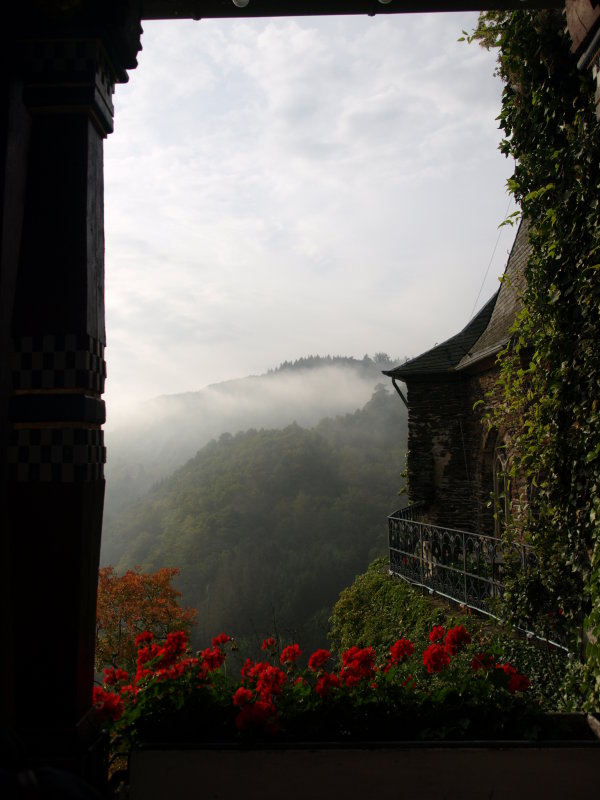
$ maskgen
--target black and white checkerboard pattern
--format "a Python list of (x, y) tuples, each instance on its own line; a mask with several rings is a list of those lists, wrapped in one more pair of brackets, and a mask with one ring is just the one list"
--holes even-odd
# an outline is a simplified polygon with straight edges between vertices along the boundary
[(106, 364), (104, 358), (104, 345), (96, 339), (86, 335), (66, 334), (62, 335), (24, 336), (16, 345), (16, 352), (13, 367), (13, 386), (15, 390), (74, 389), (84, 389), (99, 394), (103, 394), (106, 375)]
[(103, 479), (104, 475), (103, 465), (106, 461), (106, 450), (104, 446), (103, 432), (99, 429), (71, 428), (56, 428), (26, 429), (12, 430), (8, 451), (9, 480), (17, 482), (58, 482), (65, 483), (94, 481)]

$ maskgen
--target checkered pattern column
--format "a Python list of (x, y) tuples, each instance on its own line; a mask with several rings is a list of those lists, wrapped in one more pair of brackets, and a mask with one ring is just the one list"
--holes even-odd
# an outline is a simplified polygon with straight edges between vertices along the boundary
[(104, 421), (104, 409), (99, 397), (104, 390), (106, 371), (103, 343), (88, 335), (66, 334), (23, 336), (16, 344), (13, 362), (13, 377), (14, 395), (11, 407), (15, 420), (8, 448), (9, 479), (19, 482), (38, 481), (67, 483), (102, 480), (106, 456), (100, 424)]
[(53, 764), (79, 757), (95, 728), (92, 702), (96, 592), (103, 508), (105, 451), (103, 438), (105, 377), (103, 166), (103, 138), (113, 130), (112, 94), (115, 82), (126, 79), (125, 67), (134, 67), (141, 29), (138, 23), (109, 34), (106, 24), (74, 24), (70, 17), (63, 30), (53, 18), (45, 35), (32, 35), (26, 23), (14, 44), (22, 101), (28, 115), (28, 154), (10, 336), (10, 377), (7, 449), (7, 572), (11, 575), (9, 598), (12, 609), (12, 635), (7, 647), (12, 663), (16, 733), (31, 755)]

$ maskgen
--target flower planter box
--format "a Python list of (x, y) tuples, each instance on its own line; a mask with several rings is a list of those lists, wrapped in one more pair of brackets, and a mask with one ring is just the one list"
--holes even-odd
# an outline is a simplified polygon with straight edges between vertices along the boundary
[(107, 670), (103, 688), (96, 687), (97, 710), (111, 718), (116, 748), (129, 748), (129, 800), (254, 800), (333, 800), (358, 793), (366, 798), (454, 800), (585, 800), (592, 796), (600, 769), (600, 723), (582, 714), (543, 715), (534, 696), (527, 696), (530, 680), (509, 663), (498, 663), (491, 654), (477, 651), (468, 632), (460, 624), (447, 630), (433, 625), (424, 652), (416, 654), (413, 643), (401, 637), (378, 662), (374, 647), (352, 647), (341, 653), (341, 668), (335, 672), (326, 671), (332, 654), (322, 648), (309, 656), (307, 669), (298, 668), (299, 645), (291, 644), (278, 651), (275, 639), (264, 640), (262, 661), (245, 660), (238, 681), (229, 679), (223, 667), (228, 636), (221, 634), (195, 657), (189, 656), (184, 632), (169, 633), (164, 646), (156, 645), (147, 632), (140, 637), (135, 685), (129, 685), (112, 669)]
[(456, 800), (532, 800), (539, 797), (545, 800), (576, 800), (595, 796), (600, 768), (600, 741), (589, 734), (582, 716), (581, 738), (548, 742), (468, 742), (452, 743), (430, 742), (319, 744), (291, 744), (245, 747), (227, 744), (206, 746), (152, 744), (133, 750), (130, 755), (130, 800), (188, 800), (195, 797), (217, 800), (282, 800), (333, 800), (347, 796), (404, 800), (408, 798)]

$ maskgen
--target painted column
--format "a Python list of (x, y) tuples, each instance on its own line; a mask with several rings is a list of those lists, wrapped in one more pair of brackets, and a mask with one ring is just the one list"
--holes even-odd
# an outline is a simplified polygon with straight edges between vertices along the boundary
[(12, 697), (3, 703), (3, 714), (28, 750), (29, 757), (84, 772), (84, 755), (96, 733), (92, 703), (96, 595), (104, 490), (103, 394), (105, 378), (103, 168), (103, 140), (113, 127), (112, 93), (116, 82), (127, 80), (126, 69), (134, 67), (141, 29), (138, 21), (113, 20), (105, 9), (125, 4), (107, 3), (102, 10), (102, 23), (95, 21), (87, 3), (79, 15), (20, 22), (15, 27), (11, 54), (13, 75), (5, 85), (14, 102), (5, 127), (6, 165), (12, 162), (11, 151), (19, 153), (18, 174), (11, 184), (9, 170), (5, 170), (3, 209), (10, 209), (16, 229), (3, 222), (3, 244), (11, 245), (2, 262), (4, 316), (3, 345), (7, 364), (2, 379), (5, 398), (3, 443), (6, 455), (2, 546), (9, 586), (3, 589), (3, 623), (9, 630), (8, 658)]

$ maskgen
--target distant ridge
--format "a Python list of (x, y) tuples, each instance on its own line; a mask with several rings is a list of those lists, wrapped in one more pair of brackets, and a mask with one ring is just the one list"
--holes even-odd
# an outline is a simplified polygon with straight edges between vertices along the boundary
[(352, 412), (364, 406), (377, 384), (385, 381), (381, 370), (391, 368), (397, 363), (382, 352), (370, 357), (366, 355), (361, 359), (345, 356), (311, 355), (283, 363), (263, 375), (253, 375), (210, 385), (198, 391), (159, 396), (140, 405), (135, 413), (113, 427), (108, 427), (105, 435), (108, 452), (106, 469), (107, 485), (105, 508), (105, 531), (110, 532), (115, 514), (149, 490), (156, 482), (165, 478), (194, 455), (205, 444), (225, 433), (233, 434), (252, 428), (282, 428), (293, 422), (305, 427), (312, 427), (322, 419)]
[(279, 372), (286, 371), (318, 368), (324, 366), (348, 366), (357, 369), (363, 369), (372, 370), (374, 364), (380, 370), (388, 369), (392, 365), (398, 364), (398, 360), (394, 361), (385, 353), (377, 353), (372, 358), (366, 355), (360, 360), (353, 357), (343, 356), (338, 355), (334, 356), (328, 355), (324, 357), (317, 355), (310, 355), (306, 357), (302, 357), (293, 361), (286, 361), (282, 363), (277, 367), (268, 371), (267, 374), (275, 374)]

